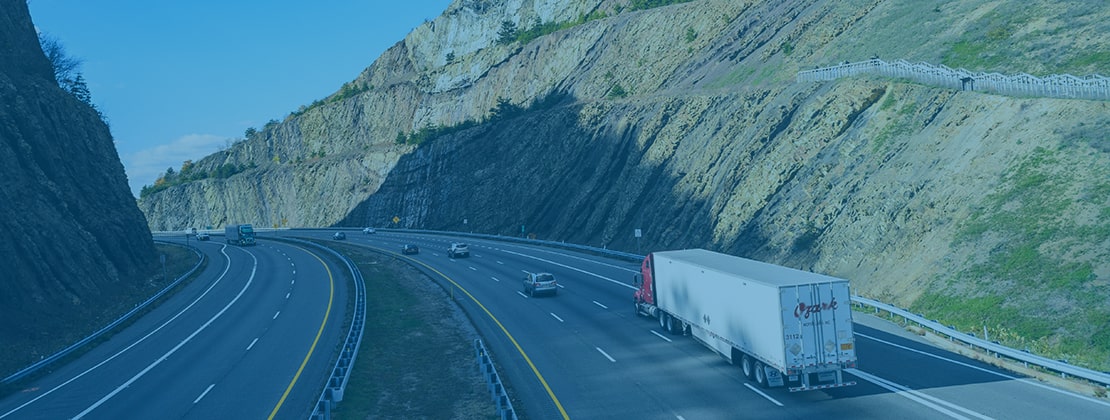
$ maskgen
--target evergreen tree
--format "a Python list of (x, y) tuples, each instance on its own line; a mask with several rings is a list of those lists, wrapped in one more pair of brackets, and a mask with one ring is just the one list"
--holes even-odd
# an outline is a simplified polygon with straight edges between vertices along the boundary
[(76, 98), (82, 102), (95, 108), (91, 99), (91, 94), (85, 81), (81, 73), (77, 73), (76, 77), (68, 88), (68, 91)]

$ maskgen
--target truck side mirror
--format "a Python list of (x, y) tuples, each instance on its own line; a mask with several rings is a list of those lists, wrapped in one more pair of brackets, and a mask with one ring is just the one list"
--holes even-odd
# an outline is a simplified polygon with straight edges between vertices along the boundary
[(642, 282), (642, 278), (640, 274), (635, 274), (633, 280), (633, 285), (637, 287), (638, 288), (641, 286)]

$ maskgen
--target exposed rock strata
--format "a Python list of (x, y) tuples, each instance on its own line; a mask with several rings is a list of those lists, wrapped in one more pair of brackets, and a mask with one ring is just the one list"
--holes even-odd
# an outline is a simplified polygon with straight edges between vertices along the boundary
[(32, 342), (61, 344), (79, 337), (54, 337), (51, 330), (61, 324), (100, 318), (104, 306), (122, 294), (141, 288), (157, 260), (146, 221), (128, 190), (125, 175), (108, 128), (95, 111), (58, 87), (51, 66), (41, 50), (24, 0), (1, 0), (0, 15), (0, 116), (0, 196), (0, 254), (6, 258), (0, 280), (0, 351), (12, 355), (5, 362), (30, 356), (10, 353), (11, 349)]

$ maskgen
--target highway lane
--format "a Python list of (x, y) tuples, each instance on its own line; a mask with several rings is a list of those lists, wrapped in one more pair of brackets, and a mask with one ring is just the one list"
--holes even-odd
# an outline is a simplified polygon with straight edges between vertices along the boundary
[(32, 384), (26, 390), (0, 401), (0, 418), (268, 418), (303, 418), (321, 391), (335, 344), (340, 340), (349, 274), (328, 267), (326, 262), (307, 249), (265, 239), (256, 247), (241, 248), (214, 242), (197, 244), (210, 260), (204, 271), (174, 296), (101, 345)]
[[(832, 390), (791, 393), (780, 388), (761, 389), (745, 379), (734, 366), (687, 337), (666, 336), (653, 320), (632, 314), (630, 279), (638, 264), (584, 255), (576, 252), (458, 237), (471, 245), (473, 257), (453, 260), (443, 254), (451, 238), (379, 231), (376, 235), (349, 234), (350, 241), (394, 251), (404, 242), (417, 243), (423, 252), (415, 258), (463, 286), (500, 325), (489, 317), (471, 315), (510, 381), (518, 398), (526, 402), (529, 415), (536, 418), (633, 416), (639, 418), (811, 418), (815, 417), (900, 418), (1110, 418), (1110, 404), (1050, 387), (934, 347), (890, 323), (860, 313), (855, 314), (860, 367), (850, 374), (860, 385)], [(520, 293), (522, 270), (554, 272), (563, 287), (555, 298), (528, 298)], [(510, 333), (520, 350), (500, 330), (501, 325)]]

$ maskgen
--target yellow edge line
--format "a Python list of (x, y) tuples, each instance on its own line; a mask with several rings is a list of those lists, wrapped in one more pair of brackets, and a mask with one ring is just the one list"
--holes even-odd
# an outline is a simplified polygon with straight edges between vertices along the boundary
[(281, 398), (273, 409), (268, 418), (272, 420), (276, 415), (280, 409), (298, 380), (314, 351), (324, 330), (328, 320), (334, 299), (334, 279), (332, 274), (326, 263), (317, 255), (303, 248), (294, 245), (292, 246), (303, 251), (317, 259), (325, 269), (328, 275), (330, 288), (328, 306), (323, 320), (311, 346), (292, 380), (284, 392)]
[(524, 359), (540, 382), (564, 419), (570, 420), (564, 408), (542, 375), (519, 344), (515, 339), (492, 313), (477, 299), (467, 290), (443, 273), (428, 265), (422, 262), (397, 253), (380, 248), (369, 246), (383, 252), (404, 258), (422, 265), (438, 274), (459, 289), (484, 311), (502, 331), (515, 347)]

